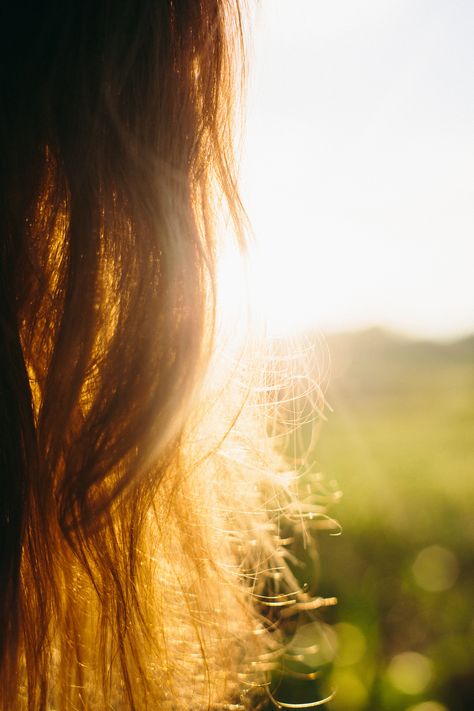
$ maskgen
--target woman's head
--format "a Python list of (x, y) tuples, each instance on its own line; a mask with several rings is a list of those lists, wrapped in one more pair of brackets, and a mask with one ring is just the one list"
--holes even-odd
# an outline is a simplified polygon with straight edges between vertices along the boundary
[[(284, 550), (290, 528), (278, 524), (280, 509), (302, 529), (305, 516), (319, 518), (329, 494), (306, 500), (304, 512), (297, 511), (290, 493), (295, 476), (279, 461), (275, 468), (258, 412), (261, 402), (239, 419), (241, 396), (236, 378), (224, 397), (202, 393), (201, 386), (213, 351), (217, 207), (239, 228), (241, 213), (233, 172), (232, 135), (234, 96), (242, 77), (243, 22), (238, 0), (47, 0), (1, 4), (0, 15), (0, 450), (0, 708), (36, 711), (50, 709), (218, 709), (255, 687), (274, 662), (273, 639), (280, 607), (288, 615), (320, 607), (289, 571)], [(301, 377), (287, 399), (281, 395), (279, 367), (271, 366), (261, 379), (275, 412), (281, 398), (284, 424), (276, 430), (295, 433), (286, 408), (298, 398)]]
[(232, 586), (219, 590), (222, 558), (214, 556), (215, 532), (209, 533), (201, 503), (215, 489), (193, 473), (198, 466), (183, 435), (212, 345), (215, 247), (213, 203), (224, 198), (235, 218), (239, 210), (232, 171), (231, 128), (234, 89), (240, 73), (233, 60), (242, 41), (239, 6), (235, 0), (96, 0), (5, 3), (0, 12), (1, 164), (0, 168), (1, 390), (0, 616), (2, 621), (0, 695), (2, 708), (105, 707), (115, 699), (133, 708), (160, 702), (162, 708), (176, 708), (176, 679), (186, 673), (197, 674), (182, 693), (180, 707), (195, 698), (198, 705), (208, 687), (226, 686), (204, 670), (218, 668), (214, 639), (226, 636), (216, 632), (216, 606), (230, 604)]
[[(158, 2), (154, 1), (114, 2), (29, 3), (3, 11), (2, 115), (2, 227), (5, 256), (5, 286), (15, 299), (26, 365), (36, 384), (34, 393), (40, 432), (55, 467), (67, 428), (81, 429), (79, 421), (72, 425), (76, 405), (89, 420), (88, 435), (95, 431), (97, 441), (89, 452), (90, 461), (76, 464), (93, 475), (94, 449), (109, 449), (112, 433), (104, 431), (109, 415), (113, 415), (114, 450), (105, 468), (127, 456), (138, 463), (146, 460), (151, 448), (162, 453), (181, 427), (177, 413), (185, 408), (208, 343), (214, 272), (214, 241), (211, 197), (218, 189), (236, 211), (237, 200), (232, 178), (229, 134), (234, 83), (233, 51), (239, 24), (238, 7), (232, 2)], [(140, 430), (140, 451), (132, 454), (129, 444)], [(60, 418), (51, 428), (49, 418)]]

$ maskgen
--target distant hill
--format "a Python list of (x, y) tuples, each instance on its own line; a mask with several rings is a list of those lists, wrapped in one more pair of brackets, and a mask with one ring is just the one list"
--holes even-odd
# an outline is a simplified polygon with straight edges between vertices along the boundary
[(418, 359), (443, 360), (447, 358), (461, 360), (471, 359), (474, 363), (474, 334), (459, 339), (447, 341), (437, 341), (422, 339), (415, 339), (389, 331), (379, 327), (375, 327), (363, 331), (347, 332), (328, 336), (327, 340), (331, 350), (336, 356), (343, 355), (343, 351), (359, 356), (369, 353), (391, 354), (392, 357), (402, 357), (408, 360)]
[(329, 390), (339, 388), (353, 392), (363, 390), (368, 396), (371, 392), (389, 389), (401, 389), (405, 386), (412, 387), (415, 381), (421, 385), (428, 376), (431, 385), (437, 374), (460, 368), (465, 372), (471, 367), (474, 373), (474, 334), (460, 339), (446, 342), (413, 339), (379, 328), (373, 328), (363, 331), (331, 335), (326, 338), (331, 360)]

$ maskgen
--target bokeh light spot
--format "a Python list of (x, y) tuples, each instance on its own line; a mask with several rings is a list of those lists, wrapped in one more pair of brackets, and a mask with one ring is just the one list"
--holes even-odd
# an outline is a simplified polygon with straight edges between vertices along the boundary
[(456, 556), (447, 548), (437, 545), (432, 545), (421, 550), (414, 562), (412, 568), (414, 577), (418, 585), (425, 590), (432, 592), (438, 592), (447, 590), (453, 586), (457, 578), (459, 570)]
[(302, 657), (303, 663), (309, 667), (314, 669), (333, 660), (337, 649), (337, 639), (336, 634), (333, 629), (329, 626), (319, 622), (312, 622), (301, 627), (297, 630), (289, 646), (289, 652)]
[(409, 707), (406, 711), (449, 711), (449, 709), (444, 705), (438, 702), (434, 701), (427, 701)]
[(415, 652), (404, 652), (393, 657), (389, 666), (387, 674), (390, 681), (394, 686), (404, 693), (409, 694), (417, 694), (423, 692), (431, 680), (432, 674), (432, 666), (430, 660), (425, 656)]
[(352, 671), (345, 669), (337, 669), (332, 676), (331, 682), (332, 688), (336, 692), (331, 704), (332, 711), (357, 711), (366, 707), (368, 695), (366, 688), (358, 676)]
[(338, 651), (334, 661), (336, 665), (341, 667), (356, 664), (362, 657), (366, 649), (366, 642), (365, 637), (361, 630), (356, 626), (345, 622), (337, 623), (334, 628), (336, 632), (338, 640)]

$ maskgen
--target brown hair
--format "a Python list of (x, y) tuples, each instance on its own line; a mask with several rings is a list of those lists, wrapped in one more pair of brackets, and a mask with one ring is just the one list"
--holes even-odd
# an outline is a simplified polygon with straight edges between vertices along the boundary
[[(216, 385), (205, 397), (200, 391), (213, 349), (216, 247), (215, 230), (216, 205), (232, 216), (239, 234), (241, 210), (234, 179), (231, 132), (243, 50), (242, 18), (238, 0), (46, 0), (40, 3), (3, 3), (0, 12), (0, 149), (0, 286), (2, 307), (0, 328), (0, 708), (5, 710), (88, 709), (221, 709), (262, 681), (259, 672), (272, 667), (272, 619), (259, 619), (256, 608), (267, 604), (315, 609), (325, 601), (309, 601), (287, 567), (275, 518), (292, 475), (267, 473), (266, 444), (257, 443), (261, 417), (238, 419), (241, 393), (224, 388), (237, 407), (228, 409)], [(284, 577), (295, 592), (294, 600), (281, 594)], [(269, 391), (279, 392), (270, 375)], [(323, 511), (324, 495), (314, 510)]]
[(136, 0), (132, 3), (110, 0), (4, 3), (1, 10), (0, 229), (1, 238), (0, 415), (1, 488), (0, 509), (0, 704), (2, 709), (91, 708), (192, 708), (214, 703), (231, 693), (228, 680), (236, 652), (229, 649), (229, 638), (238, 637), (238, 610), (225, 612), (240, 586), (222, 584), (224, 550), (215, 555), (217, 537), (209, 469), (195, 447), (185, 444), (184, 431), (212, 344), (215, 247), (211, 195), (222, 194), (235, 217), (240, 209), (233, 179), (230, 134), (235, 73), (233, 56), (242, 39), (239, 8), (235, 0)]

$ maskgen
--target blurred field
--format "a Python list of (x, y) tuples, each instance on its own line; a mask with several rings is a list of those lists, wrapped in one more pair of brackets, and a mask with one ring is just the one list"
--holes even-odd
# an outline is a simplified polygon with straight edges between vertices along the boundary
[[(333, 337), (330, 341), (333, 371), (327, 397), (333, 409), (320, 432), (317, 444), (311, 455), (316, 470), (323, 472), (328, 480), (336, 479), (344, 494), (340, 504), (332, 512), (343, 528), (342, 536), (320, 535), (320, 594), (339, 597), (338, 607), (328, 609), (323, 617), (332, 626), (313, 640), (320, 646), (317, 662), (322, 676), (314, 681), (282, 680), (277, 696), (290, 703), (302, 703), (337, 688), (335, 699), (323, 707), (329, 711), (473, 711), (474, 702), (474, 337), (449, 344), (418, 342), (400, 338), (376, 329), (364, 333)], [(300, 633), (311, 639), (312, 626)], [(302, 580), (313, 572), (299, 571)]]

